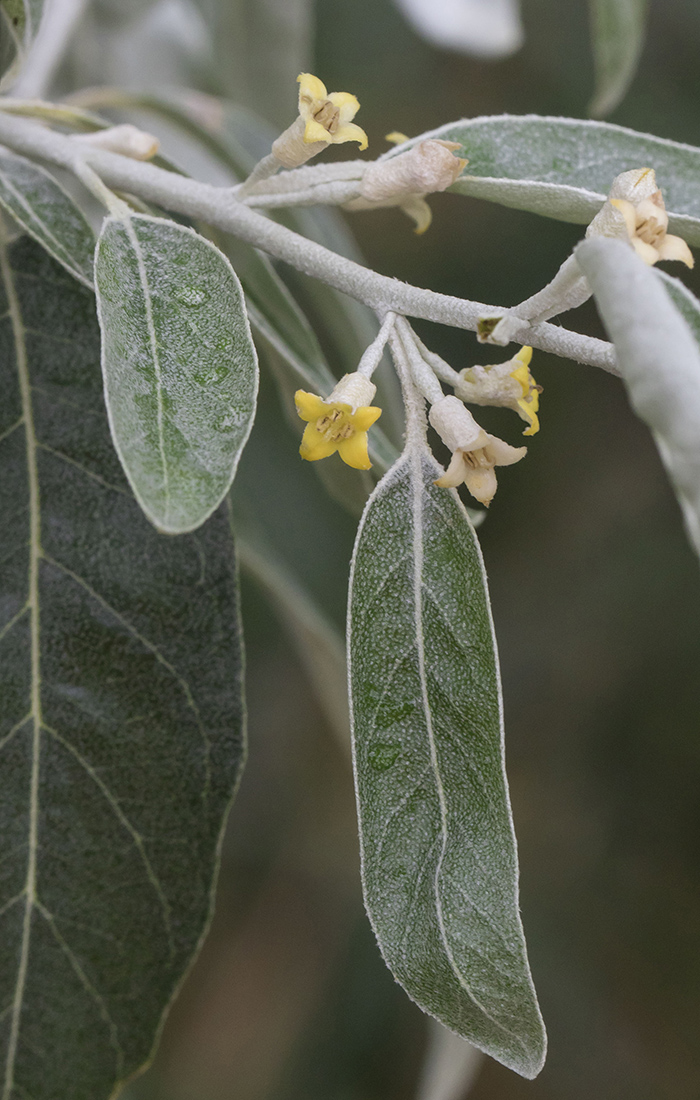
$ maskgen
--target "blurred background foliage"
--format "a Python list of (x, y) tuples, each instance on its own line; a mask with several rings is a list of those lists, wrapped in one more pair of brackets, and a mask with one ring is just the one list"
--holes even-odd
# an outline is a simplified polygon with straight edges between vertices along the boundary
[[(491, 587), (504, 681), (508, 764), (522, 869), (522, 909), (535, 979), (550, 1037), (549, 1061), (536, 1082), (526, 1082), (490, 1060), (481, 1061), (475, 1080), (450, 1091), (419, 1083), (431, 1029), (385, 970), (362, 910), (353, 793), (342, 700), (327, 669), (325, 698), (313, 652), (298, 649), (299, 624), (256, 569), (243, 571), (243, 604), (248, 660), (250, 757), (225, 843), (215, 926), (167, 1022), (155, 1066), (130, 1092), (130, 1100), (459, 1100), (696, 1100), (700, 1093), (700, 636), (697, 568), (651, 438), (629, 409), (620, 383), (603, 373), (535, 353), (533, 372), (544, 388), (540, 434), (529, 442), (529, 458), (501, 475), (499, 493), (480, 531)], [(297, 72), (310, 68), (332, 89), (356, 92), (373, 156), (385, 150), (384, 133), (398, 129), (412, 135), (466, 115), (530, 112), (585, 117), (593, 76), (586, 0), (522, 0), (525, 46), (507, 60), (482, 61), (432, 47), (416, 35), (390, 0), (161, 0), (96, 0), (82, 15), (73, 49), (57, 80), (59, 92), (104, 82), (152, 91), (182, 85), (244, 104), (279, 129), (294, 118)], [(434, 196), (434, 224), (423, 238), (396, 209), (353, 216), (349, 223), (370, 266), (443, 292), (504, 304), (519, 302), (546, 283), (581, 235), (581, 229), (462, 197)], [(330, 638), (342, 625), (355, 519), (322, 492), (316, 473), (296, 457), (301, 427), (289, 424), (268, 370), (263, 379), (261, 414), (241, 467), (241, 494), (257, 504), (268, 541), (295, 564), (296, 579), (322, 603)], [(678, 140), (700, 144), (700, 9), (694, 0), (656, 0), (639, 73), (611, 121)], [(420, 335), (457, 367), (499, 359), (465, 333), (424, 324)], [(334, 371), (342, 373), (343, 314), (331, 333), (326, 312), (302, 288)], [(518, 444), (517, 422), (507, 411), (489, 410), (484, 425)], [(593, 307), (583, 307), (565, 324), (601, 335)], [(215, 180), (217, 171), (202, 158), (199, 173)], [(191, 157), (177, 136), (173, 156)]]

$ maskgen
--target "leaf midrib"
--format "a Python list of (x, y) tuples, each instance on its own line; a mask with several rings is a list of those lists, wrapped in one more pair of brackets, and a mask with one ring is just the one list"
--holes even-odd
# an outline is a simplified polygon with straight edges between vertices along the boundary
[(24, 889), (25, 908), (22, 926), (19, 961), (11, 1014), (10, 1036), (8, 1042), (4, 1083), (1, 1100), (10, 1100), (14, 1085), (14, 1072), (29, 958), (32, 916), (36, 903), (40, 757), (42, 732), (40, 646), (40, 616), (38, 582), (41, 547), (40, 503), (37, 458), (37, 444), (34, 423), (24, 326), (19, 301), (4, 239), (0, 244), (0, 269), (7, 298), (14, 339), (21, 401), (25, 432), (30, 524), (27, 604), (30, 615), (31, 665), (31, 706), (29, 714), (33, 722), (29, 803), (29, 824), (27, 870)]
[(158, 351), (158, 344), (153, 316), (152, 301), (148, 276), (140, 243), (131, 218), (126, 218), (122, 222), (135, 255), (144, 299), (146, 322), (156, 382), (157, 425), (159, 454), (163, 473), (164, 514), (164, 525), (167, 526), (170, 515), (170, 486), (168, 465), (165, 451), (163, 387), (160, 361)]
[(440, 876), (448, 842), (448, 823), (447, 806), (438, 757), (436, 741), (432, 723), (432, 711), (429, 697), (423, 640), (422, 604), (423, 600), (423, 509), (424, 481), (422, 472), (423, 446), (413, 442), (408, 455), (410, 466), (413, 544), (413, 589), (416, 635), (416, 647), (419, 677), (431, 763), (437, 791), (440, 810), (441, 848), (436, 864), (433, 883), (437, 921), (441, 940), (449, 965), (458, 983), (473, 1003), (494, 1026), (512, 1038), (523, 1048), (521, 1037), (494, 1017), (477, 998), (460, 969), (450, 946), (444, 919), (440, 889)]

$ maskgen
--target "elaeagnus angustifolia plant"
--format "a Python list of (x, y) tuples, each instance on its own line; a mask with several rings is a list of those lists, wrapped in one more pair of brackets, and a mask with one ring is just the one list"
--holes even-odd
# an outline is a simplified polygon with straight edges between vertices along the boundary
[[(276, 585), (275, 572), (237, 508), (231, 487), (257, 411), (258, 349), (274, 350), (274, 379), (299, 438), (298, 465), (312, 463), (335, 498), (362, 511), (349, 573), (347, 667), (364, 901), (384, 962), (411, 999), (450, 1030), (528, 1079), (542, 1069), (547, 1045), (520, 918), (516, 845), (505, 769), (503, 709), (498, 657), (484, 564), (476, 532), (515, 462), (525, 468), (547, 410), (536, 378), (539, 351), (617, 375), (654, 438), (680, 504), (691, 544), (700, 552), (700, 302), (659, 264), (694, 266), (690, 246), (700, 244), (700, 149), (598, 121), (525, 115), (464, 118), (418, 135), (388, 134), (389, 149), (373, 157), (354, 93), (329, 90), (309, 71), (287, 86), (289, 123), (255, 159), (242, 122), (218, 133), (186, 102), (100, 88), (54, 102), (21, 93), (22, 65), (41, 17), (41, 0), (1, 0), (2, 59), (9, 74), (0, 106), (1, 277), (0, 524), (0, 810), (3, 832), (0, 962), (1, 1100), (108, 1100), (149, 1061), (165, 1014), (209, 926), (222, 832), (246, 755), (236, 547)], [(581, 225), (581, 241), (539, 292), (512, 308), (449, 296), (373, 271), (310, 231), (309, 208), (338, 207), (351, 219), (380, 208), (430, 242), (431, 194), (448, 191), (457, 219), (463, 195)], [(278, 262), (362, 305), (375, 321), (349, 371), (330, 367), (312, 325), (279, 272)], [(602, 114), (625, 92), (640, 50), (646, 4), (595, 0), (597, 111)], [(111, 124), (101, 113), (142, 103), (216, 157), (227, 182), (203, 182), (183, 172), (154, 137), (130, 123)], [(450, 364), (418, 336), (416, 318), (478, 334), (479, 362)], [(593, 296), (610, 342), (569, 329), (564, 314)], [(481, 425), (485, 405), (512, 410), (510, 442)], [(508, 49), (521, 41), (516, 4), (495, 5)], [(443, 7), (404, 4), (439, 39)], [(324, 160), (329, 145), (356, 143), (358, 159)], [(325, 536), (309, 523), (308, 543)]]

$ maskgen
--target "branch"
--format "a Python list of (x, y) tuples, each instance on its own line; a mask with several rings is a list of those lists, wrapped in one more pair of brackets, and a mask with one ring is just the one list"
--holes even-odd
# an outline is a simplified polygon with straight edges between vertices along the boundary
[[(318, 279), (377, 310), (393, 312), (476, 332), (479, 317), (499, 312), (499, 307), (449, 296), (413, 286), (372, 271), (305, 238), (239, 202), (232, 188), (214, 187), (120, 155), (82, 145), (80, 157), (94, 169), (107, 185), (187, 216), (201, 220), (231, 234), (308, 275)], [(513, 332), (513, 339), (552, 353), (619, 374), (612, 344), (546, 323), (542, 323)], [(0, 113), (0, 141), (17, 151), (72, 170), (77, 147), (70, 137), (49, 130), (33, 121)]]

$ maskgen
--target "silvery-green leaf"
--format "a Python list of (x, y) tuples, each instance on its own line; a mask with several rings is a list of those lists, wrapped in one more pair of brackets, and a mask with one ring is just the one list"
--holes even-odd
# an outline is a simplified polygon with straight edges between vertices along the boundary
[(241, 767), (244, 750), (242, 676), (237, 607), (237, 584), (228, 510), (222, 507), (199, 532), (174, 540), (158, 535), (135, 503), (110, 441), (99, 367), (100, 339), (92, 294), (69, 277), (37, 244), (25, 237), (2, 255), (0, 354), (0, 709), (2, 872), (0, 880), (0, 986), (2, 1054), (0, 1088), (6, 1100), (108, 1100), (150, 1057), (167, 1007), (192, 961), (209, 921), (222, 829)]
[[(584, 224), (591, 220), (606, 197), (614, 177), (633, 167), (654, 167), (671, 219), (671, 230), (692, 243), (700, 244), (700, 149), (604, 122), (523, 115), (483, 116), (451, 123), (412, 140), (434, 137), (461, 142), (469, 162), (464, 174), (449, 190), (561, 220)], [(406, 145), (384, 155), (395, 157)]]
[(433, 485), (441, 470), (425, 450), (412, 445), (374, 491), (363, 516), (354, 553), (349, 601), (350, 690), (365, 902), (383, 954), (394, 976), (418, 1004), (452, 1030), (524, 1076), (535, 1077), (544, 1062), (546, 1038), (530, 974), (518, 908), (517, 857), (505, 774), (500, 680), (484, 567), (476, 538), (457, 494)]
[(507, 56), (519, 49), (523, 41), (523, 31), (519, 9), (518, 0), (395, 0), (397, 5), (418, 32), (435, 45), (474, 56), (489, 58), (498, 58)]
[(595, 94), (590, 107), (591, 114), (600, 117), (610, 113), (622, 100), (634, 76), (643, 46), (648, 13), (648, 0), (589, 0), (596, 83)]
[(17, 77), (28, 51), (37, 34), (41, 20), (44, 6), (44, 0), (0, 0), (0, 90), (4, 90)]
[(115, 445), (131, 486), (146, 515), (158, 529), (171, 534), (194, 530), (214, 511), (228, 491), (254, 416), (257, 387), (257, 362), (240, 285), (228, 261), (216, 247), (189, 229), (166, 220), (138, 215), (124, 221), (112, 217), (105, 221), (96, 252), (95, 273), (103, 348), (102, 359), (108, 415)]
[(30, 160), (0, 148), (0, 204), (22, 228), (36, 240), (77, 279), (92, 288), (95, 238), (92, 230), (82, 213), (68, 194), (48, 172)]
[(633, 408), (651, 429), (681, 506), (690, 540), (700, 555), (700, 343), (700, 304), (674, 280), (663, 277), (647, 265), (623, 242), (598, 238), (582, 243), (575, 252), (593, 290), (598, 308), (609, 335), (615, 346), (622, 374)]

